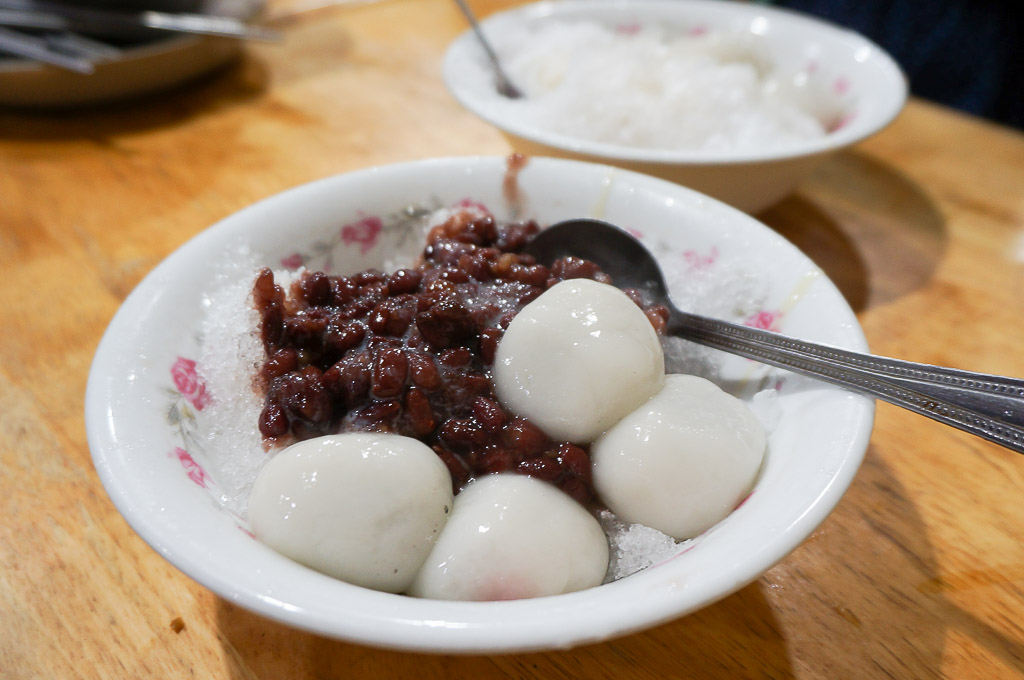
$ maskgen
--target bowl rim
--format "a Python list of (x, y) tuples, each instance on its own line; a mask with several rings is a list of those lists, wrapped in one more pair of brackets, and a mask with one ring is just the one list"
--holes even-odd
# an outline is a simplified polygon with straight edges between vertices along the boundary
[(640, 11), (651, 10), (677, 12), (684, 17), (688, 10), (709, 11), (736, 17), (767, 17), (783, 26), (813, 27), (831, 42), (845, 45), (858, 56), (856, 61), (877, 63), (881, 77), (878, 88), (882, 104), (868, 116), (858, 116), (848, 124), (821, 137), (766, 150), (731, 149), (722, 151), (650, 149), (582, 139), (559, 133), (547, 131), (503, 115), (477, 98), (472, 89), (462, 86), (457, 76), (459, 64), (477, 40), (472, 29), (466, 30), (450, 43), (443, 59), (442, 78), (450, 94), (466, 109), (510, 135), (538, 144), (583, 156), (612, 161), (664, 165), (690, 164), (711, 166), (775, 162), (823, 154), (854, 144), (884, 129), (904, 108), (909, 92), (908, 79), (899, 64), (880, 46), (861, 34), (830, 21), (792, 10), (755, 3), (732, 2), (724, 0), (604, 0), (597, 4), (591, 0), (543, 0), (488, 15), (480, 24), (484, 31), (498, 22), (521, 20), (534, 21), (549, 17), (584, 16), (590, 11)]
[[(660, 596), (637, 608), (635, 577), (601, 586), (601, 597), (595, 600), (592, 589), (556, 596), (504, 602), (453, 602), (425, 600), (367, 590), (309, 571), (307, 584), (344, 593), (349, 610), (343, 618), (323, 615), (278, 599), (258, 589), (240, 584), (208, 563), (206, 549), (169, 532), (167, 516), (146, 514), (136, 505), (139, 493), (123, 475), (126, 466), (114, 432), (111, 394), (117, 390), (106, 374), (121, 349), (120, 337), (175, 272), (193, 258), (208, 258), (210, 246), (221, 245), (250, 229), (249, 219), (271, 206), (334, 190), (340, 185), (397, 172), (430, 173), (453, 170), (504, 168), (505, 158), (473, 156), (428, 159), (369, 168), (316, 180), (267, 197), (208, 227), (171, 253), (138, 284), (115, 314), (99, 344), (90, 369), (85, 396), (85, 426), (94, 464), (106, 492), (129, 525), (159, 554), (195, 581), (232, 603), (295, 628), (378, 647), (419, 651), (457, 653), (521, 652), (570, 647), (628, 634), (684, 615), (719, 600), (755, 580), (804, 541), (834, 508), (856, 474), (867, 448), (874, 417), (874, 400), (850, 395), (842, 415), (853, 429), (853, 435), (841, 450), (839, 467), (807, 509), (759, 551), (744, 570), (731, 566), (708, 575), (712, 596), (693, 599), (693, 594), (680, 584), (642, 581), (645, 589), (655, 585)], [(610, 171), (636, 188), (708, 201), (734, 218), (769, 228), (742, 212), (679, 185), (642, 174), (579, 161), (536, 157), (529, 160), (558, 173)], [(847, 330), (854, 349), (866, 349), (866, 342), (855, 316), (826, 275), (819, 283), (828, 286), (849, 322)], [(807, 258), (781, 236), (772, 232), (765, 236)], [(571, 615), (578, 628), (568, 633), (556, 627)], [(269, 560), (284, 561), (302, 568), (263, 546)], [(611, 606), (617, 617), (591, 615)], [(391, 614), (400, 597), (404, 619)], [(499, 614), (483, 616), (496, 608)]]

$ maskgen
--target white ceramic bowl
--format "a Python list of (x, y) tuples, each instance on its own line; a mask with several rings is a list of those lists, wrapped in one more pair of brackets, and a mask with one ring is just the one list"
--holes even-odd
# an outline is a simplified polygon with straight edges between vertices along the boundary
[[(474, 34), (468, 30), (449, 46), (443, 65), (444, 80), (449, 90), (464, 107), (504, 131), (514, 149), (529, 155), (546, 155), (608, 163), (668, 179), (702, 192), (748, 212), (759, 212), (789, 194), (824, 158), (881, 130), (901, 111), (907, 96), (906, 80), (897, 64), (881, 48), (854, 32), (794, 12), (770, 8), (757, 3), (716, 0), (565, 0), (532, 4), (490, 16), (481, 24), (486, 34), (501, 47), (502, 36), (532, 32), (548, 21), (594, 21), (610, 27), (663, 26), (683, 34), (721, 34), (750, 43), (757, 54), (787, 74), (787, 81), (808, 83), (832, 100), (829, 108), (838, 108), (840, 114), (824, 122), (830, 132), (821, 137), (768, 149), (687, 150), (633, 147), (588, 140), (538, 127), (522, 114), (523, 102), (512, 103), (496, 95), (492, 70)], [(519, 41), (506, 48), (517, 50)]]
[[(801, 543), (833, 508), (853, 478), (865, 452), (873, 420), (874, 401), (831, 386), (693, 346), (684, 354), (695, 367), (714, 367), (715, 378), (745, 398), (766, 386), (775, 397), (767, 458), (751, 497), (721, 523), (681, 548), (674, 558), (619, 581), (573, 594), (508, 602), (442, 602), (377, 592), (340, 582), (292, 562), (252, 538), (246, 520), (224, 506), (220, 454), (206, 444), (202, 404), (233, 396), (206, 393), (193, 374), (205, 293), (213, 288), (218, 263), (245, 244), (268, 266), (334, 263), (334, 271), (353, 273), (393, 257), (397, 243), (422, 243), (403, 209), (411, 204), (433, 207), (470, 199), (487, 205), (501, 219), (509, 218), (503, 158), (451, 158), (380, 167), (324, 179), (261, 201), (208, 229), (173, 253), (139, 284), (114, 317), (96, 353), (86, 392), (86, 423), (95, 465), (107, 492), (127, 521), (154, 549), (188, 575), (231, 602), (301, 629), (378, 646), (431, 651), (488, 652), (562, 648), (609, 638), (678, 617), (717, 600), (752, 581)], [(745, 214), (676, 184), (606, 166), (557, 159), (532, 158), (517, 178), (524, 212), (544, 223), (577, 216), (600, 216), (641, 233), (656, 253), (685, 303), (709, 314), (744, 307), (739, 318), (805, 338), (860, 350), (867, 349), (857, 320), (835, 287), (814, 264), (780, 236)]]

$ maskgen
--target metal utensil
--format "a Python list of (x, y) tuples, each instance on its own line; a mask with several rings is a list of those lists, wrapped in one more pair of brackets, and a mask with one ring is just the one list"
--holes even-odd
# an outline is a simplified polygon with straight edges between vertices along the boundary
[(45, 38), (25, 34), (0, 27), (0, 51), (33, 60), (49, 64), (80, 73), (85, 74), (90, 74), (94, 72), (94, 67), (91, 61), (81, 57), (68, 54), (52, 47)]
[(544, 264), (569, 254), (596, 262), (622, 288), (636, 287), (651, 294), (657, 303), (666, 305), (670, 312), (666, 332), (698, 343), (833, 383), (902, 407), (986, 439), (1024, 454), (1024, 380), (874, 356), (787, 337), (779, 334), (684, 312), (673, 306), (659, 265), (645, 246), (627, 232), (600, 220), (578, 219), (558, 223), (539, 233), (524, 249)]
[(233, 17), (204, 14), (155, 11), (110, 10), (87, 7), (51, 0), (0, 0), (0, 18), (4, 25), (35, 29), (71, 31), (107, 38), (135, 38), (161, 32), (175, 32), (251, 40), (270, 41), (280, 39), (278, 32), (258, 26), (253, 26)]
[(496, 53), (483, 32), (472, 11), (464, 0), (454, 0), (470, 24), (493, 67), (496, 79), (497, 92), (508, 98), (515, 99), (523, 97), (523, 93), (510, 80), (504, 70)]

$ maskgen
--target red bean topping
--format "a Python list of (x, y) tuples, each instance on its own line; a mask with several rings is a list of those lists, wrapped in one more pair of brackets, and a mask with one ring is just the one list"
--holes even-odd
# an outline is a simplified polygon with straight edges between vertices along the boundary
[(439, 362), (445, 366), (454, 368), (468, 366), (472, 360), (472, 353), (467, 347), (458, 347), (446, 350), (439, 355)]
[(370, 314), (368, 323), (370, 328), (373, 332), (397, 337), (403, 335), (408, 328), (416, 312), (416, 299), (411, 295), (406, 294), (396, 297), (387, 298), (376, 305)]
[(349, 407), (356, 406), (369, 392), (371, 380), (369, 356), (365, 354), (355, 355), (351, 354), (334, 366), (339, 369), (341, 392), (344, 401)]
[(330, 281), (327, 275), (321, 272), (305, 273), (300, 280), (300, 288), (301, 294), (308, 304), (319, 306), (330, 304), (333, 298)]
[(510, 324), (516, 313), (514, 312), (508, 312), (500, 317), (498, 326), (503, 330), (507, 329), (508, 325)]
[(352, 280), (356, 286), (362, 287), (368, 284), (385, 282), (388, 276), (375, 269), (370, 269), (358, 273), (352, 277)]
[(493, 217), (489, 215), (478, 219), (469, 223), (456, 238), (462, 241), (472, 243), (476, 245), (488, 245), (494, 242), (497, 237), (497, 230)]
[(498, 343), (502, 335), (502, 330), (495, 328), (491, 328), (481, 331), (479, 339), (479, 345), (482, 359), (485, 365), (492, 365), (494, 361), (497, 349)]
[(343, 317), (352, 319), (365, 317), (376, 305), (379, 300), (368, 297), (358, 297), (341, 307), (341, 312)]
[(543, 457), (534, 458), (521, 460), (518, 465), (518, 470), (523, 473), (536, 477), (545, 481), (554, 482), (558, 479), (562, 471), (557, 461), (551, 458)]
[(656, 305), (644, 310), (645, 314), (658, 334), (663, 334), (667, 325), (669, 314), (669, 310), (664, 305)]
[(584, 506), (588, 505), (593, 495), (592, 487), (579, 478), (575, 477), (571, 477), (559, 481), (557, 485), (562, 491), (566, 493)]
[(626, 288), (622, 290), (636, 305), (642, 309), (644, 308), (644, 302), (642, 293), (639, 289), (633, 288)]
[(519, 223), (506, 225), (501, 231), (494, 244), (498, 248), (503, 251), (517, 251), (522, 249), (530, 238), (540, 230), (537, 223), (533, 221)]
[(527, 456), (535, 456), (540, 454), (550, 440), (546, 436), (539, 428), (523, 418), (516, 417), (502, 430), (502, 440), (509, 446), (514, 448)]
[(254, 301), (256, 309), (261, 315), (260, 330), (265, 349), (269, 355), (281, 344), (284, 336), (284, 291), (274, 283), (273, 272), (268, 268), (263, 268), (258, 272), (254, 287)]
[(313, 423), (323, 423), (330, 417), (330, 402), (329, 397), (320, 382), (320, 371), (312, 366), (308, 366), (301, 371), (289, 373), (275, 380), (271, 390), (276, 393), (280, 404), (291, 419), (300, 418)]
[(391, 295), (395, 295), (410, 294), (416, 292), (422, 279), (422, 273), (414, 269), (400, 269), (391, 275), (387, 281), (389, 291)]
[(434, 445), (433, 449), (445, 464), (448, 469), (453, 481), (453, 490), (457, 493), (472, 477), (472, 472), (466, 464), (463, 458), (456, 456), (453, 452), (438, 445)]
[(496, 432), (500, 431), (506, 420), (505, 414), (496, 400), (480, 396), (473, 401), (472, 411), (474, 418), (479, 422), (484, 429), (489, 432)]
[(341, 306), (354, 300), (358, 296), (359, 287), (350, 279), (346, 277), (330, 277), (330, 283), (332, 295), (332, 305), (337, 306)]
[(289, 430), (289, 422), (282, 408), (277, 403), (267, 403), (261, 413), (259, 421), (259, 429), (263, 437), (270, 438), (276, 438), (285, 435)]
[(397, 416), (401, 411), (401, 404), (396, 400), (376, 401), (361, 409), (357, 412), (356, 419), (372, 424), (381, 425)]
[(446, 297), (437, 301), (426, 311), (419, 313), (416, 318), (416, 324), (423, 337), (431, 344), (439, 348), (444, 348), (465, 342), (473, 338), (476, 333), (476, 327), (468, 310), (453, 299)]
[(481, 472), (487, 474), (505, 472), (516, 469), (519, 461), (518, 456), (509, 449), (496, 447), (492, 447), (484, 451), (478, 464)]
[(268, 357), (263, 366), (261, 372), (262, 379), (267, 383), (278, 377), (294, 370), (298, 367), (298, 353), (294, 347), (285, 347), (276, 351)]
[(388, 284), (384, 281), (375, 281), (360, 286), (359, 291), (359, 295), (366, 300), (371, 300), (375, 302), (382, 300), (389, 295)]
[(427, 396), (416, 387), (410, 387), (406, 394), (405, 401), (405, 407), (410, 419), (410, 426), (417, 437), (423, 437), (433, 432), (436, 426), (436, 422), (431, 405)]
[[(518, 252), (538, 229), (535, 222), (500, 224), (476, 212), (457, 212), (430, 232), (420, 265), (386, 274), (371, 269), (348, 277), (306, 272), (287, 291), (275, 283), (271, 269), (260, 270), (253, 285), (253, 298), (266, 354), (260, 373), (265, 402), (257, 424), (263, 437), (278, 444), (342, 430), (392, 432), (420, 438), (435, 451), (451, 473), (455, 492), (474, 477), (495, 472), (515, 471), (547, 480), (584, 504), (593, 498), (588, 451), (567, 442), (554, 442), (528, 420), (508, 414), (499, 403), (489, 373), (504, 331), (520, 309), (560, 280), (583, 277), (605, 282), (609, 278), (589, 261), (565, 257), (549, 268)], [(644, 307), (641, 297), (633, 294), (656, 330), (664, 329), (668, 310), (655, 306)]]
[(491, 271), (494, 276), (498, 278), (504, 278), (508, 276), (511, 269), (514, 265), (518, 264), (519, 259), (515, 254), (509, 253), (502, 253), (491, 265)]
[(373, 385), (371, 391), (375, 397), (385, 398), (398, 396), (403, 390), (407, 375), (408, 363), (405, 352), (401, 349), (395, 348), (386, 348), (379, 351), (375, 358), (373, 369)]
[(333, 352), (339, 356), (362, 343), (366, 334), (366, 328), (360, 321), (349, 321), (343, 320), (339, 317), (329, 322), (323, 333), (323, 339), (324, 349)]
[(556, 454), (559, 461), (566, 469), (570, 473), (589, 481), (591, 473), (591, 468), (589, 456), (582, 448), (567, 442), (560, 444)]
[(515, 264), (510, 267), (508, 277), (512, 280), (532, 286), (541, 287), (545, 286), (549, 275), (548, 269), (542, 265), (531, 265)]
[(410, 378), (415, 385), (427, 390), (435, 390), (440, 388), (442, 384), (441, 377), (433, 357), (427, 354), (420, 352), (409, 352), (407, 355), (409, 366)]
[(461, 386), (465, 394), (465, 399), (471, 399), (473, 395), (484, 394), (489, 394), (492, 386), (489, 378), (483, 374), (477, 373), (467, 373), (457, 381)]
[(479, 424), (471, 419), (457, 419), (453, 418), (448, 420), (441, 426), (439, 434), (441, 441), (453, 450), (466, 452), (485, 443), (487, 439), (487, 435)]
[(551, 266), (551, 275), (561, 280), (581, 278), (593, 279), (596, 274), (600, 271), (597, 265), (592, 262), (575, 257), (570, 256), (556, 260)]
[(458, 258), (457, 267), (467, 274), (467, 280), (472, 279), (483, 282), (489, 281), (492, 278), (490, 268), (490, 261), (478, 253), (473, 255), (462, 255)]

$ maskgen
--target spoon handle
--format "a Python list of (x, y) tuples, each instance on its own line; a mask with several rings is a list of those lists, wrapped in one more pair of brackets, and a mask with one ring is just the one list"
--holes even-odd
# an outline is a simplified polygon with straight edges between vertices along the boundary
[(666, 332), (704, 345), (811, 376), (894, 404), (994, 442), (1024, 454), (1024, 380), (965, 371), (869, 355), (790, 338), (771, 332), (704, 317), (672, 309)]
[(473, 12), (465, 0), (454, 0), (470, 25), (493, 68), (496, 80), (496, 84), (499, 94), (511, 99), (522, 98), (522, 93), (512, 82), (503, 69), (500, 61), (490, 42), (485, 35)]

